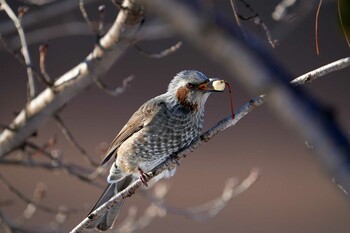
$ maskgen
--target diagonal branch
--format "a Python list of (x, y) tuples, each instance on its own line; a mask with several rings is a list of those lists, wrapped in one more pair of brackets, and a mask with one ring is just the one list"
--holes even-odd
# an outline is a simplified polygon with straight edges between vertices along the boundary
[(94, 49), (82, 62), (59, 78), (54, 84), (53, 88), (47, 88), (28, 104), (8, 127), (16, 129), (16, 133), (5, 129), (0, 135), (0, 157), (21, 146), (31, 134), (51, 116), (53, 115), (80, 92), (93, 83), (95, 78), (99, 77), (104, 74), (123, 53), (129, 46), (129, 42), (124, 38), (135, 33), (139, 26), (143, 17), (143, 12), (139, 7), (130, 0), (125, 0), (123, 3), (125, 9), (120, 11), (114, 23), (105, 36), (101, 38), (98, 45)]
[(325, 75), (329, 73), (343, 69), (349, 66), (350, 66), (350, 57), (345, 57), (347, 58), (340, 59), (331, 63), (321, 67), (317, 69), (307, 73), (293, 80), (291, 83), (295, 85), (302, 85), (312, 81), (317, 78)]
[[(214, 126), (205, 132), (197, 139), (193, 141), (190, 145), (178, 152), (174, 154), (147, 174), (149, 177), (151, 179), (161, 173), (166, 169), (175, 165), (201, 145), (207, 142), (212, 139), (212, 138), (226, 129), (235, 125), (245, 116), (252, 111), (266, 102), (266, 95), (261, 95), (251, 100), (236, 110), (234, 120), (231, 115), (230, 115), (220, 121)], [(75, 233), (82, 232), (93, 222), (105, 213), (108, 209), (112, 208), (115, 204), (120, 202), (124, 199), (134, 194), (139, 187), (144, 185), (140, 178), (130, 185), (125, 189), (114, 196), (109, 200), (94, 211), (75, 227), (70, 233)], [(314, 72), (312, 81), (326, 74), (327, 72), (324, 71), (320, 73)], [(337, 66), (338, 63), (344, 62), (344, 58), (340, 60), (331, 64), (336, 67), (340, 69), (345, 68), (344, 66)], [(304, 79), (296, 78), (298, 84), (306, 84), (305, 80), (309, 77), (304, 75)], [(327, 66), (328, 73), (336, 70), (332, 67)], [(250, 184), (249, 179), (242, 187), (243, 188)], [(347, 64), (350, 64), (350, 59), (348, 57)]]

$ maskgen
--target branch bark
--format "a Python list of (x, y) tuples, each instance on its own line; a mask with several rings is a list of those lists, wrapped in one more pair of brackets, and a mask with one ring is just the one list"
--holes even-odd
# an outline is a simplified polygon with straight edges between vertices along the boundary
[(63, 75), (55, 82), (53, 87), (46, 89), (41, 93), (26, 106), (9, 126), (15, 130), (13, 131), (5, 129), (0, 136), (0, 157), (1, 157), (22, 145), (37, 129), (46, 120), (55, 113), (80, 92), (93, 83), (96, 78), (104, 74), (129, 46), (129, 42), (125, 38), (136, 32), (143, 17), (141, 8), (140, 8), (130, 0), (125, 0), (122, 5), (126, 7), (120, 11), (113, 25), (107, 33), (99, 42), (91, 53), (87, 56), (85, 60)]

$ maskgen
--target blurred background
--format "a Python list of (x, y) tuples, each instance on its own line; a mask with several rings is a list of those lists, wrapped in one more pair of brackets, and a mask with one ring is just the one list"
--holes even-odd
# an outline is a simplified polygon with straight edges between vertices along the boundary
[[(246, 233), (263, 232), (303, 233), (350, 232), (350, 201), (333, 182), (306, 144), (305, 139), (294, 133), (271, 112), (267, 106), (262, 106), (254, 111), (233, 127), (223, 132), (199, 148), (184, 160), (173, 178), (164, 182), (169, 183), (171, 189), (165, 199), (168, 204), (181, 208), (202, 204), (220, 195), (227, 179), (233, 176), (243, 180), (253, 168), (258, 167), (262, 173), (260, 180), (244, 193), (231, 201), (219, 215), (205, 222), (197, 222), (182, 216), (169, 214), (152, 222), (143, 232), (199, 232), (228, 231)], [(138, 45), (150, 53), (159, 52), (182, 40), (183, 46), (175, 53), (162, 59), (152, 59), (142, 55), (132, 47), (125, 54), (102, 78), (110, 87), (120, 86), (125, 77), (134, 74), (135, 78), (125, 93), (117, 97), (107, 95), (94, 86), (89, 87), (75, 98), (61, 111), (60, 115), (77, 140), (97, 163), (101, 160), (100, 143), (110, 143), (135, 110), (147, 100), (166, 91), (168, 83), (177, 72), (186, 69), (197, 69), (208, 76), (227, 80), (232, 85), (234, 106), (238, 107), (261, 93), (248, 92), (215, 61), (175, 35), (158, 40), (142, 40)], [(258, 37), (275, 58), (295, 77), (338, 59), (348, 56), (350, 51), (340, 26), (336, 1), (324, 1), (319, 14), (319, 39), (320, 55), (316, 55), (314, 30), (317, 4), (309, 4), (305, 14), (296, 14), (286, 23), (274, 21), (271, 16), (280, 1), (248, 1), (271, 31), (274, 39), (279, 40), (277, 48), (271, 48), (263, 31), (250, 21), (243, 22), (243, 27)], [(54, 172), (42, 169), (25, 168), (0, 165), (1, 174), (25, 195), (31, 197), (36, 185), (41, 182), (46, 185), (46, 193), (42, 203), (53, 207), (64, 206), (86, 210), (70, 216), (60, 229), (67, 232), (81, 221), (102, 192), (102, 188), (98, 188), (83, 182), (63, 172)], [(38, 68), (39, 60), (38, 47), (44, 42), (48, 42), (47, 70), (51, 77), (57, 78), (84, 59), (94, 46), (95, 38), (91, 33), (87, 35), (69, 35), (47, 40), (45, 35), (41, 41), (29, 45), (34, 66)], [(26, 71), (11, 54), (0, 49), (0, 123), (7, 126), (26, 103)], [(349, 91), (350, 85), (349, 68), (322, 77), (304, 88), (332, 111), (345, 132), (350, 135), (350, 122)], [(53, 136), (57, 137), (57, 142), (52, 149), (60, 151), (65, 161), (89, 166), (76, 148), (66, 141), (54, 120), (48, 120), (38, 131), (38, 135), (30, 140), (41, 146)], [(212, 94), (206, 106), (205, 130), (230, 114), (229, 93)], [(15, 219), (22, 214), (27, 205), (0, 183), (0, 201), (8, 201), (12, 203), (0, 207), (9, 219)], [(77, 9), (26, 28), (26, 33), (66, 22), (84, 22), (81, 12)], [(39, 210), (24, 226), (33, 229), (46, 230), (56, 216)], [(106, 25), (112, 23), (118, 11), (109, 1), (96, 1), (86, 6), (93, 19), (97, 17), (98, 4), (106, 4)], [(127, 200), (120, 217), (126, 216), (130, 206), (136, 206), (142, 216), (142, 210), (150, 201), (138, 193)], [(232, 24), (235, 24), (229, 0), (211, 2), (217, 11), (232, 17)], [(0, 32), (9, 44), (17, 36), (16, 31), (1, 33), (1, 26), (8, 22), (6, 13), (0, 10)], [(249, 14), (245, 7), (237, 1), (241, 14)], [(15, 10), (23, 1), (9, 1)], [(303, 6), (300, 2), (298, 7), (290, 9), (291, 13), (300, 11)], [(30, 11), (40, 10), (43, 6), (32, 5)], [(17, 151), (8, 156), (16, 156)]]

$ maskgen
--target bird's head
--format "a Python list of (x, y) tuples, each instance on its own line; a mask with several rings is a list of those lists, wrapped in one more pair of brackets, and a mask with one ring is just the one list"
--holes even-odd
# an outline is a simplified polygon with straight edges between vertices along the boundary
[(210, 79), (202, 73), (198, 71), (190, 70), (182, 71), (175, 76), (169, 84), (167, 93), (172, 99), (175, 102), (184, 108), (193, 111), (203, 107), (209, 95), (214, 92), (222, 92), (225, 88), (225, 82), (222, 80), (214, 79)]

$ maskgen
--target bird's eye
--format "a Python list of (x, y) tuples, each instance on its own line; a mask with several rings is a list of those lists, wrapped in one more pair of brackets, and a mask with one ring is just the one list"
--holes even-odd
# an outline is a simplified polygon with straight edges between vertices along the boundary
[(196, 85), (191, 83), (187, 83), (186, 86), (187, 88), (192, 89), (196, 87)]

